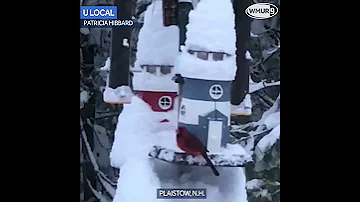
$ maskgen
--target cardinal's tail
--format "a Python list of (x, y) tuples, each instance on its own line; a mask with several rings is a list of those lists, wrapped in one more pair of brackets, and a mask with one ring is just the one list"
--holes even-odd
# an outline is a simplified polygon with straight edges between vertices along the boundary
[(219, 173), (211, 161), (208, 157), (209, 156), (205, 153), (202, 153), (202, 155), (205, 159), (206, 161), (209, 165), (215, 175), (215, 176), (219, 176)]

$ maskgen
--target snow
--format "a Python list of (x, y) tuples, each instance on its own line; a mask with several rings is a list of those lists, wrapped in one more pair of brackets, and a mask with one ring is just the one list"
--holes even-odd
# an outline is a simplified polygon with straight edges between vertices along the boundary
[(246, 51), (245, 55), (246, 59), (250, 60), (254, 60), (253, 59), (250, 52), (248, 51)]
[[(209, 167), (195, 166), (183, 166), (172, 164), (155, 159), (148, 156), (151, 149), (155, 144), (165, 146), (175, 151), (181, 151), (176, 145), (176, 137), (175, 133), (176, 123), (176, 113), (161, 114), (157, 114), (151, 111), (150, 107), (138, 97), (134, 96), (131, 104), (125, 105), (123, 110), (118, 119), (117, 128), (115, 132), (115, 138), (110, 155), (111, 165), (121, 169), (117, 190), (113, 202), (152, 202), (156, 200), (156, 189), (161, 188), (172, 188), (176, 189), (187, 188), (205, 188), (207, 191), (207, 199), (161, 199), (166, 202), (180, 201), (178, 202), (216, 202), (220, 201), (227, 202), (247, 202), (245, 186), (245, 177), (243, 169), (238, 167), (231, 168), (225, 167), (218, 167), (221, 177), (214, 176)], [(233, 153), (238, 153), (246, 155), (244, 149), (239, 145), (229, 145), (225, 151), (224, 155), (229, 155)], [(158, 131), (159, 119), (163, 115), (170, 119), (171, 127)], [(164, 154), (167, 158), (171, 158), (170, 154)]]
[(269, 134), (265, 136), (258, 142), (257, 146), (263, 153), (267, 150), (274, 144), (276, 143), (276, 142), (280, 137), (280, 124), (278, 124)]
[[(252, 161), (251, 156), (246, 153), (244, 149), (240, 145), (236, 144), (227, 144), (227, 148), (222, 148), (221, 153), (217, 154), (212, 154), (214, 153), (209, 154), (209, 158), (215, 166), (220, 166), (222, 165), (227, 166), (231, 165), (232, 166), (240, 166)], [(175, 148), (172, 151), (169, 147), (165, 147), (159, 146), (161, 144), (157, 144), (153, 149), (150, 154), (153, 157), (170, 162), (175, 161), (181, 163), (185, 163), (189, 165), (205, 165), (206, 163), (205, 159), (200, 156), (193, 157), (191, 156), (186, 156), (179, 154), (175, 154), (175, 152), (182, 152)]]
[(258, 179), (251, 179), (253, 180), (249, 180), (246, 184), (246, 188), (249, 190), (253, 189), (260, 188), (260, 186), (263, 182), (262, 180)]
[(130, 47), (129, 42), (130, 41), (126, 38), (123, 38), (123, 46), (126, 47)]
[(252, 38), (256, 38), (260, 36), (253, 33), (250, 31), (250, 37)]
[(138, 71), (134, 72), (133, 82), (133, 86), (134, 90), (148, 91), (165, 92), (177, 92), (178, 90), (178, 84), (173, 81), (172, 79), (174, 76), (174, 74), (160, 75), (154, 75), (147, 72), (136, 72)]
[(232, 4), (230, 0), (225, 1), (213, 0), (202, 0), (197, 4), (197, 8), (189, 12), (189, 22), (186, 27), (187, 29), (185, 45), (190, 48), (193, 46), (196, 46), (208, 51), (220, 52), (224, 52), (233, 55), (235, 54), (236, 46), (235, 48), (236, 34), (235, 36), (234, 14)]
[(222, 61), (210, 61), (202, 60), (187, 53), (187, 47), (182, 46), (182, 54), (178, 57), (176, 65), (176, 71), (182, 75), (183, 77), (199, 79), (210, 80), (226, 81), (230, 81), (234, 80), (236, 71), (236, 65), (234, 55)]
[(109, 56), (106, 61), (104, 66), (99, 69), (105, 71), (110, 71), (111, 60)]
[(258, 160), (258, 161), (262, 160), (266, 152), (269, 149), (275, 144), (280, 137), (280, 93), (279, 95), (272, 107), (267, 111), (263, 113), (262, 117), (256, 124), (260, 126), (257, 129), (257, 131), (263, 130), (264, 128), (268, 129), (272, 129), (270, 133), (266, 135), (260, 140), (256, 146), (254, 151)]
[(270, 129), (274, 128), (278, 125), (280, 124), (280, 112), (276, 112), (271, 114), (264, 120), (264, 123), (266, 127), (266, 128)]
[(139, 39), (137, 45), (137, 49), (135, 65), (136, 68), (140, 67), (140, 65), (174, 65), (174, 62), (179, 52), (179, 30), (177, 26), (164, 27), (162, 17), (162, 1), (154, 1), (151, 5), (150, 4), (145, 12), (144, 20), (144, 24), (139, 33)]
[[(274, 122), (277, 123), (277, 121), (280, 125), (280, 114), (279, 112), (279, 116), (274, 117), (274, 115), (272, 118), (269, 116), (275, 113), (280, 111), (280, 94), (279, 94), (275, 102), (271, 108), (270, 109), (263, 113), (262, 118), (255, 124), (260, 125), (265, 125), (265, 121), (266, 122), (269, 124), (268, 126), (270, 126), (270, 122)], [(260, 126), (257, 130), (258, 131), (263, 129)], [(277, 119), (279, 120), (270, 120), (273, 118)], [(270, 118), (268, 121), (267, 119), (270, 117)], [(271, 129), (270, 127), (269, 129)]]
[(131, 101), (132, 91), (129, 86), (121, 86), (114, 89), (106, 85), (105, 90), (103, 93), (103, 100), (108, 103), (130, 103)]
[[(202, 0), (197, 4), (197, 8), (189, 12), (189, 24), (187, 25), (187, 29), (185, 45), (181, 47), (181, 53), (176, 62), (176, 71), (184, 77), (208, 80), (213, 80), (230, 81), (234, 80), (236, 70), (235, 55), (235, 43), (236, 39), (235, 34), (234, 15), (232, 5), (230, 1), (221, 1), (221, 3), (216, 0)], [(187, 51), (189, 50), (215, 52), (223, 52), (231, 55), (231, 56), (221, 61), (213, 61), (203, 60), (191, 55)], [(207, 14), (211, 12), (211, 16)], [(220, 10), (224, 12), (217, 12)]]
[(140, 99), (135, 96), (132, 99), (132, 103), (128, 105), (124, 105), (121, 113), (118, 118), (118, 121), (115, 133), (115, 136), (111, 152), (110, 153), (110, 162), (112, 167), (120, 168), (126, 162), (127, 158), (132, 156), (147, 157), (148, 152), (151, 147), (151, 139), (148, 134), (151, 129), (154, 124), (155, 126), (154, 120), (148, 118), (151, 111), (150, 107), (144, 102)]
[(253, 93), (254, 92), (262, 89), (267, 87), (280, 85), (280, 81), (276, 81), (278, 82), (266, 83), (267, 82), (251, 83), (250, 81), (249, 86), (249, 93)]
[(243, 115), (251, 115), (252, 111), (252, 106), (251, 95), (249, 94), (247, 94), (244, 98), (242, 102), (238, 105), (235, 105), (231, 104), (231, 112), (232, 114)]
[(86, 91), (81, 91), (80, 94), (80, 108), (81, 108), (83, 107), (85, 103), (87, 103), (90, 97), (88, 92)]
[(157, 201), (156, 196), (156, 189), (160, 187), (160, 182), (157, 176), (153, 171), (153, 164), (154, 162), (147, 158), (135, 158), (133, 159), (129, 159), (126, 163), (121, 169), (120, 175), (118, 181), (116, 193), (113, 202), (153, 202)]
[(141, 65), (169, 65), (174, 66), (176, 59), (179, 54), (179, 30), (177, 26), (164, 27), (162, 17), (162, 1), (155, 1), (149, 6), (145, 12), (144, 20), (144, 24), (139, 33), (139, 39), (137, 45), (138, 50), (136, 54), (136, 59), (134, 69), (137, 72), (134, 72), (133, 83), (134, 90), (166, 92), (178, 92), (178, 86), (172, 79), (174, 73), (163, 75), (154, 75), (146, 72), (142, 73), (140, 70)]

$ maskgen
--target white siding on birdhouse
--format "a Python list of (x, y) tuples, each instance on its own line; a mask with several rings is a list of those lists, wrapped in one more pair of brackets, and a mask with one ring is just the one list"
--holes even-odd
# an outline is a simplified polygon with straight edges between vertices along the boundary
[(231, 119), (230, 118), (230, 102), (216, 102), (216, 105), (215, 106), (217, 110), (223, 114), (228, 117), (228, 126), (230, 126)]
[(221, 147), (221, 145), (223, 122), (219, 121), (209, 121), (208, 135), (207, 142), (207, 148), (210, 153), (220, 153)]
[(215, 103), (210, 101), (204, 101), (192, 100), (184, 98), (181, 99), (180, 110), (182, 106), (184, 108), (186, 109), (180, 111), (179, 118), (179, 122), (187, 124), (198, 125), (199, 121), (199, 115), (204, 115), (215, 110)]

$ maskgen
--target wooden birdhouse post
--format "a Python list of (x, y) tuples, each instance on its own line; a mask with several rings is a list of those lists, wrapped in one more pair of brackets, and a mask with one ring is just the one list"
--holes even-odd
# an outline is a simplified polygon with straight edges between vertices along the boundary
[(193, 9), (193, 5), (191, 0), (163, 0), (163, 23), (165, 27), (173, 25), (178, 25), (179, 29), (179, 33), (180, 39), (179, 44), (180, 46), (185, 44), (186, 36), (186, 26), (188, 23), (188, 16), (189, 12)]
[(187, 25), (189, 21), (189, 16), (188, 18), (189, 13), (193, 8), (193, 6), (190, 0), (179, 0), (178, 7), (178, 25), (180, 33), (180, 46), (183, 45), (185, 45), (186, 35), (186, 25)]
[(178, 0), (163, 0), (163, 5), (162, 3), (163, 9), (163, 23), (166, 28), (166, 26), (177, 25), (178, 23)]
[[(131, 103), (132, 91), (129, 86), (130, 76), (129, 66), (130, 68), (130, 49), (131, 33), (131, 29), (125, 28), (112, 28), (111, 37), (111, 57), (110, 73), (109, 78), (108, 85), (104, 93), (104, 101), (108, 103), (115, 104)], [(118, 14), (118, 19), (131, 19), (132, 15), (132, 1), (128, 0), (125, 1), (121, 0), (114, 0), (114, 6), (117, 6)]]

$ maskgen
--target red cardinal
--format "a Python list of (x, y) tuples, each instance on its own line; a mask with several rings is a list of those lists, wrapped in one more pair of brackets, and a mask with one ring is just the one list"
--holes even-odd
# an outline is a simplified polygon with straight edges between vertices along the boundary
[(177, 144), (179, 148), (183, 150), (187, 154), (194, 156), (199, 156), (199, 155), (203, 156), (206, 161), (209, 165), (213, 172), (216, 176), (219, 176), (219, 172), (217, 171), (215, 167), (210, 160), (206, 152), (208, 152), (208, 151), (197, 137), (189, 133), (185, 127), (179, 127), (177, 131)]

